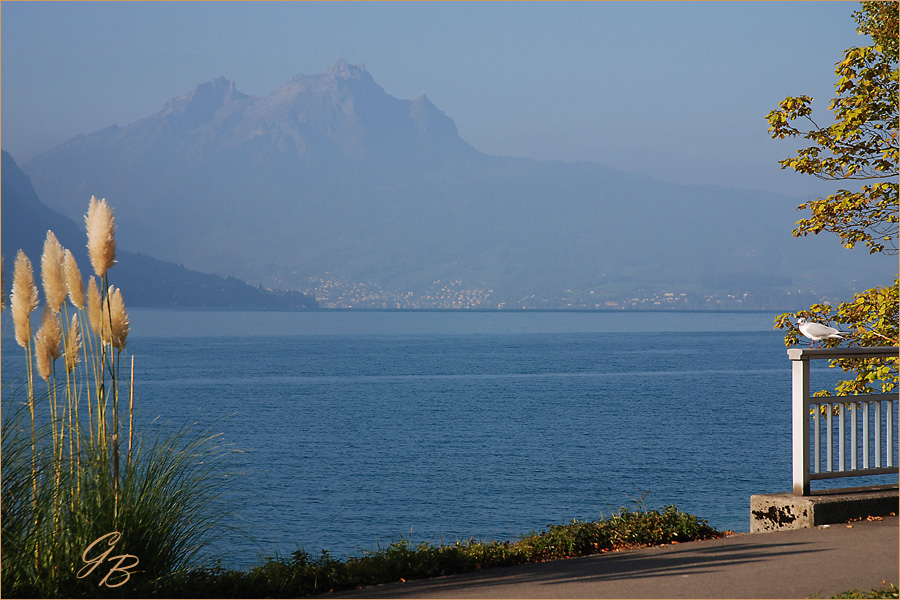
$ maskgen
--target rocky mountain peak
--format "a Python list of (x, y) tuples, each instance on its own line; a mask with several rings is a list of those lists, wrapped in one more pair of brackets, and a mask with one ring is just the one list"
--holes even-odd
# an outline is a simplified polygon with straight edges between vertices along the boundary
[(364, 64), (350, 65), (345, 59), (339, 59), (328, 67), (325, 71), (312, 75), (296, 74), (279, 90), (274, 93), (278, 94), (286, 92), (290, 94), (312, 92), (329, 92), (333, 93), (341, 89), (345, 89), (348, 84), (357, 87), (361, 84), (366, 87), (370, 86), (379, 90), (384, 93), (369, 73), (365, 69)]
[(163, 114), (174, 117), (179, 127), (184, 130), (189, 130), (211, 121), (220, 110), (234, 105), (251, 97), (238, 91), (234, 82), (222, 76), (207, 82), (199, 84), (194, 90), (187, 94), (169, 101), (163, 109)]
[(345, 59), (341, 58), (328, 67), (325, 73), (331, 77), (335, 78), (352, 79), (360, 79), (367, 75), (364, 64), (352, 65), (348, 63)]

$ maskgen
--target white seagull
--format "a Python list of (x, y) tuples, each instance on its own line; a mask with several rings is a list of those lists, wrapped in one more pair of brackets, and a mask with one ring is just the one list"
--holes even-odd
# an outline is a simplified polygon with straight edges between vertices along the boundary
[(810, 347), (817, 341), (828, 339), (841, 339), (849, 333), (841, 331), (832, 327), (813, 322), (809, 322), (802, 317), (797, 320), (797, 326), (802, 335), (811, 340)]

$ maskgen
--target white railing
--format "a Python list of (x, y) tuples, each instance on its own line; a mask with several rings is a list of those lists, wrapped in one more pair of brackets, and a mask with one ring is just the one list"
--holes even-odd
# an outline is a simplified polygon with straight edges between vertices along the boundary
[[(787, 351), (792, 364), (792, 378), (793, 494), (798, 495), (810, 495), (810, 480), (900, 473), (900, 469), (893, 462), (898, 437), (895, 429), (894, 410), (899, 393), (848, 396), (810, 397), (810, 361), (820, 359), (857, 358), (885, 358), (898, 355), (898, 347), (873, 348), (792, 348)], [(837, 431), (833, 428), (836, 415)]]

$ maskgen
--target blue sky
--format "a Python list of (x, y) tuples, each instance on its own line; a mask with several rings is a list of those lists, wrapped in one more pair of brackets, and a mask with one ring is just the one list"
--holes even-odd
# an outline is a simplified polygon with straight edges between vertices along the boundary
[(423, 94), (455, 121), (462, 137), (485, 153), (569, 161), (587, 160), (672, 181), (764, 189), (802, 197), (815, 197), (835, 187), (807, 176), (781, 171), (776, 161), (791, 154), (792, 143), (769, 140), (765, 115), (787, 95), (812, 94), (821, 110), (816, 116), (827, 122), (826, 106), (833, 93), (833, 66), (845, 48), (868, 43), (856, 33), (851, 16), (858, 2), (48, 2), (3, 2), (2, 19), (2, 147), (21, 163), (76, 136), (114, 124), (125, 125), (160, 110), (167, 100), (190, 92), (196, 85), (222, 75), (234, 81), (241, 92), (265, 96), (296, 74), (318, 74), (339, 58), (363, 65), (390, 95), (408, 100)]

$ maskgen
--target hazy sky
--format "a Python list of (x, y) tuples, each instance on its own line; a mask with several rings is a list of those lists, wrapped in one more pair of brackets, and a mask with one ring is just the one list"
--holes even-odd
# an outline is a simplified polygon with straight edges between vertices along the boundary
[(851, 15), (858, 2), (820, 2), (16, 2), (2, 3), (2, 146), (20, 163), (77, 135), (115, 124), (124, 125), (159, 111), (166, 102), (219, 75), (233, 80), (240, 92), (267, 95), (296, 74), (320, 73), (338, 58), (363, 65), (388, 93), (403, 100), (425, 95), (455, 121), (462, 137), (481, 151), (492, 154), (572, 161), (585, 160), (678, 182), (706, 183), (763, 189), (810, 197), (832, 189), (813, 178), (780, 170), (776, 161), (791, 154), (792, 143), (769, 140), (765, 115), (787, 95), (814, 95), (824, 122), (835, 79), (832, 67), (847, 47), (869, 43), (856, 32)]

